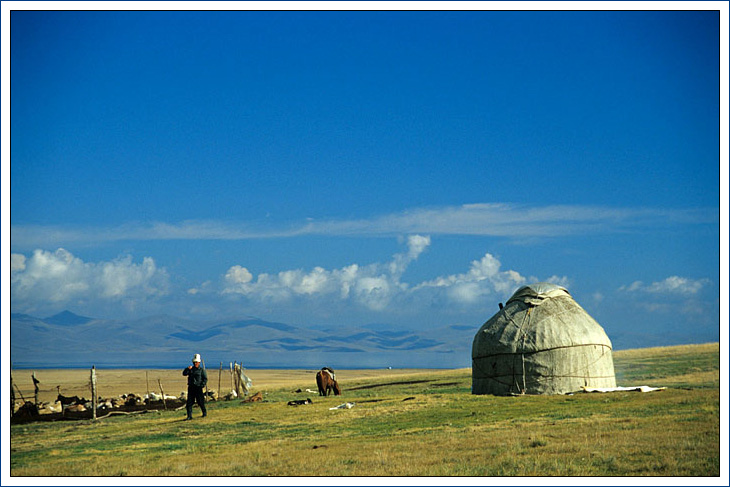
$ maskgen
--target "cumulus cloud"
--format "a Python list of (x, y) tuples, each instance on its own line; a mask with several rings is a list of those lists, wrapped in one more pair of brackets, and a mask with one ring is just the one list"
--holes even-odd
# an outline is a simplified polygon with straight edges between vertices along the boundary
[(417, 259), (426, 249), (431, 243), (430, 236), (410, 235), (407, 240), (408, 249), (407, 253), (401, 254), (396, 254), (390, 264), (390, 273), (395, 276), (401, 276), (409, 264)]
[(227, 281), (233, 284), (245, 284), (251, 281), (253, 276), (246, 268), (237, 265), (230, 268), (227, 273), (225, 277)]
[(223, 278), (223, 294), (243, 295), (253, 300), (281, 302), (297, 298), (307, 298), (346, 301), (373, 311), (382, 311), (406, 303), (422, 305), (439, 301), (455, 304), (477, 304), (480, 299), (491, 294), (507, 295), (527, 280), (517, 272), (512, 270), (501, 271), (501, 264), (497, 258), (488, 253), (473, 262), (465, 273), (438, 277), (432, 280), (413, 285), (402, 282), (401, 277), (406, 270), (431, 244), (430, 236), (410, 235), (406, 241), (407, 251), (394, 255), (390, 262), (365, 265), (354, 264), (338, 269), (328, 270), (318, 266), (309, 271), (299, 269), (283, 271), (276, 274), (261, 273), (255, 278), (244, 266), (236, 265), (229, 268)]
[(42, 250), (35, 250), (30, 257), (20, 254), (11, 254), (11, 299), (14, 305), (27, 305), (31, 303), (47, 302), (62, 304), (75, 300), (87, 302), (93, 300), (145, 299), (151, 296), (166, 294), (168, 286), (168, 277), (166, 271), (157, 267), (153, 259), (146, 256), (140, 264), (132, 262), (132, 256), (124, 256), (111, 261), (94, 263), (84, 261), (62, 248), (53, 252)]
[(363, 267), (353, 264), (340, 269), (328, 270), (321, 267), (316, 267), (308, 272), (300, 269), (283, 271), (276, 274), (261, 273), (254, 279), (250, 272), (244, 267), (237, 265), (230, 268), (224, 276), (224, 294), (239, 294), (260, 300), (283, 301), (293, 297), (338, 297), (342, 299), (352, 299), (372, 309), (381, 309), (387, 304), (388, 294), (393, 276), (378, 272), (378, 266), (367, 266)]
[(500, 271), (501, 263), (492, 255), (487, 253), (479, 260), (472, 261), (468, 272), (460, 274), (439, 277), (433, 280), (421, 283), (414, 289), (418, 290), (441, 289), (454, 301), (464, 303), (472, 303), (487, 295), (495, 293), (500, 294), (506, 294), (525, 283), (526, 279), (514, 270)]
[(656, 295), (661, 294), (688, 296), (696, 295), (701, 289), (710, 283), (710, 279), (694, 279), (677, 276), (671, 276), (663, 280), (646, 285), (641, 281), (635, 281), (628, 285), (620, 287), (618, 290), (633, 293), (638, 292)]
[(25, 268), (26, 257), (21, 254), (11, 254), (10, 265), (11, 275), (24, 270)]

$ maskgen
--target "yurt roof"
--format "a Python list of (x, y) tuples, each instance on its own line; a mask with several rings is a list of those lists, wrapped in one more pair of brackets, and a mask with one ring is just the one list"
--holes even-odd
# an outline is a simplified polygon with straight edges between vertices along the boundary
[(573, 298), (564, 287), (549, 283), (537, 283), (519, 288), (507, 302), (504, 308), (497, 313), (481, 327), (474, 340), (474, 356), (489, 355), (505, 353), (532, 353), (557, 347), (566, 347), (590, 344), (604, 344), (611, 348), (610, 342), (603, 329)]
[(541, 282), (523, 286), (516, 290), (507, 302), (519, 299), (534, 304), (539, 304), (542, 300), (554, 297), (566, 295), (570, 296), (570, 294), (566, 288), (552, 283), (544, 282)]

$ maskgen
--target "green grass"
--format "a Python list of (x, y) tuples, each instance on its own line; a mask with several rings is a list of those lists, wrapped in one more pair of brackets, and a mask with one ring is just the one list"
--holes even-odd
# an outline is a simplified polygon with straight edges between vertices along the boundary
[(708, 344), (704, 345), (692, 345), (632, 350), (614, 352), (614, 357), (617, 382), (626, 383), (640, 381), (651, 381), (655, 385), (671, 385), (675, 387), (703, 387), (716, 388), (720, 384), (711, 379), (717, 378), (711, 373), (719, 371), (719, 344)]
[[(11, 476), (502, 476), (719, 476), (719, 346), (711, 345), (616, 352), (615, 362), (619, 385), (667, 385), (667, 390), (651, 393), (624, 392), (547, 396), (498, 397), (472, 395), (470, 370), (430, 371), (392, 383), (375, 379), (344, 385), (344, 396), (323, 398), (310, 395), (315, 404), (293, 407), (285, 405), (288, 400), (306, 397), (286, 390), (268, 391), (266, 403), (243, 404), (239, 401), (210, 403), (208, 418), (183, 423), (184, 412), (162, 412), (133, 416), (118, 416), (96, 421), (23, 424), (11, 426)], [(357, 403), (352, 409), (329, 411), (331, 407), (346, 401)]]

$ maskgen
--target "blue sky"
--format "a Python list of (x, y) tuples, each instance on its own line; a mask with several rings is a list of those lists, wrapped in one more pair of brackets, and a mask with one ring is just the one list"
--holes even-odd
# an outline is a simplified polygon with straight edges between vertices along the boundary
[(450, 324), (481, 326), (520, 284), (549, 280), (563, 285), (608, 332), (684, 333), (700, 340), (719, 339), (720, 239), (720, 118), (719, 13), (686, 11), (596, 12), (52, 12), (14, 11), (11, 15), (10, 295), (12, 312), (46, 316), (65, 310), (98, 318), (139, 317), (160, 313), (202, 319), (246, 315), (298, 324), (389, 324), (406, 327), (437, 327)]

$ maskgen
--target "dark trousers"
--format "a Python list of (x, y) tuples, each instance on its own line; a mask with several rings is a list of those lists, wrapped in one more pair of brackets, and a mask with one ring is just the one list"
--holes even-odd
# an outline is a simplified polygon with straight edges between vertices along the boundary
[(197, 402), (202, 412), (204, 417), (207, 413), (205, 403), (205, 399), (204, 392), (202, 387), (194, 386), (190, 385), (188, 388), (188, 395), (186, 405), (187, 415), (188, 419), (192, 417), (192, 411), (194, 403)]

